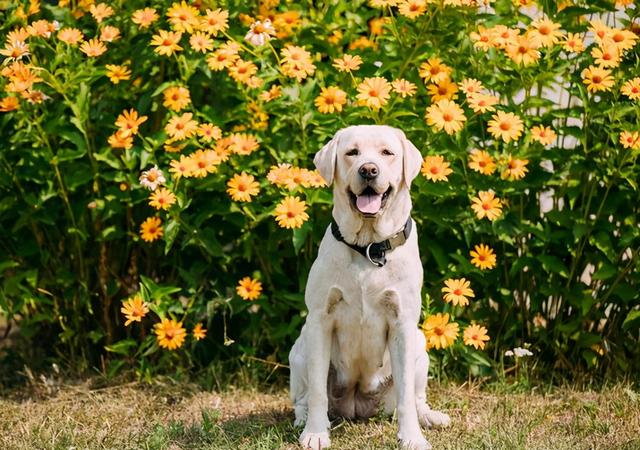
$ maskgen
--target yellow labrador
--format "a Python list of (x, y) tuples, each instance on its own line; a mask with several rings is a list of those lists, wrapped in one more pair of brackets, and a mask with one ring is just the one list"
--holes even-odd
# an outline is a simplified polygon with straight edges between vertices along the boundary
[(426, 401), (426, 391), (429, 360), (425, 348), (425, 338), (417, 327), (421, 306), (422, 271), (414, 223), (410, 216), (411, 205), (409, 187), (421, 168), (422, 155), (400, 130), (387, 126), (361, 125), (342, 129), (317, 154), (314, 161), (324, 179), (334, 187), (333, 223), (328, 228), (320, 245), (318, 256), (310, 271), (305, 297), (308, 313), (305, 324), (289, 355), (291, 371), (290, 393), (295, 409), (295, 425), (305, 425), (299, 440), (305, 448), (319, 449), (330, 446), (328, 415), (350, 418), (366, 418), (375, 414), (381, 406), (389, 415), (397, 409), (399, 431), (398, 436), (401, 447), (421, 450), (431, 448), (419, 426), (449, 425), (449, 416), (430, 409)]

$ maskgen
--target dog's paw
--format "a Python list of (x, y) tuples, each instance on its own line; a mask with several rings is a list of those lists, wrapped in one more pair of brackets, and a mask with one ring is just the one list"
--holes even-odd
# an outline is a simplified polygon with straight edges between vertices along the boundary
[(427, 427), (440, 427), (444, 428), (449, 426), (451, 421), (450, 417), (446, 414), (435, 410), (426, 409), (420, 412), (419, 416), (419, 420), (422, 426)]
[(301, 435), (299, 439), (300, 443), (304, 449), (321, 450), (329, 447), (331, 443), (328, 432), (312, 433), (305, 430)]
[(307, 418), (307, 408), (303, 406), (296, 406), (294, 410), (295, 414), (294, 426), (296, 427), (300, 427), (305, 425)]
[(431, 444), (419, 433), (411, 435), (398, 435), (398, 441), (399, 449), (404, 450), (431, 450), (432, 448)]

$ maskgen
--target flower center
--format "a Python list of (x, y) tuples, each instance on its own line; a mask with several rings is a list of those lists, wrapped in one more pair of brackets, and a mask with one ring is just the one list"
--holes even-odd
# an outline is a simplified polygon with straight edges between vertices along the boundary
[(592, 77), (592, 82), (598, 84), (596, 83), (600, 83), (602, 82), (602, 78), (600, 76), (596, 75)]
[(453, 294), (457, 296), (461, 296), (462, 294), (462, 290), (459, 288), (458, 288), (453, 291)]
[(506, 122), (501, 122), (499, 128), (503, 131), (508, 131), (510, 129), (510, 125)]
[(440, 326), (438, 326), (434, 328), (434, 333), (439, 336), (442, 336), (444, 333), (444, 327)]
[(452, 115), (448, 113), (444, 113), (443, 116), (443, 120), (446, 122), (452, 121), (453, 119)]
[(430, 173), (435, 175), (435, 174), (439, 173), (439, 168), (436, 166), (432, 166), (430, 169)]

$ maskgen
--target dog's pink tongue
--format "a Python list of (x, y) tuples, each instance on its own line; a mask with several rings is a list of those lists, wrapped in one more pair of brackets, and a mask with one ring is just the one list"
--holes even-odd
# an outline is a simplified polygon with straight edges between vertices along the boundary
[(382, 195), (380, 194), (378, 195), (363, 195), (357, 196), (356, 205), (359, 211), (363, 213), (370, 214), (374, 214), (378, 212), (381, 207)]

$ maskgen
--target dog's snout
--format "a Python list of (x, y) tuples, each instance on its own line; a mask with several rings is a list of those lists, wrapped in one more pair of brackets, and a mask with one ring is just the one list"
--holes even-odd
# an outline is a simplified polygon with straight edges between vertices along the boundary
[(377, 177), (379, 173), (379, 169), (377, 165), (371, 162), (367, 162), (360, 166), (358, 170), (359, 175), (366, 180), (371, 180)]

